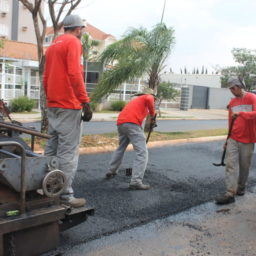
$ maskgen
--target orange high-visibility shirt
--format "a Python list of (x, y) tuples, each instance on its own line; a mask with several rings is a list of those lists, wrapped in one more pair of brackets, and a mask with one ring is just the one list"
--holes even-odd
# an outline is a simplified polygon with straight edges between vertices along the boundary
[(125, 123), (134, 123), (140, 126), (141, 126), (143, 121), (145, 117), (149, 114), (152, 116), (156, 115), (155, 114), (154, 109), (154, 98), (151, 94), (147, 94), (145, 95), (139, 96), (128, 103), (120, 113), (117, 120), (117, 125), (119, 125)]
[(244, 96), (245, 97), (239, 98), (237, 97), (232, 99), (229, 104), (229, 124), (231, 123), (232, 113), (232, 112), (239, 113), (239, 114), (235, 121), (234, 122), (232, 129), (231, 135), (230, 137), (235, 140), (239, 142), (246, 143), (255, 143), (256, 141), (256, 95), (247, 92)]
[(69, 109), (81, 109), (81, 103), (89, 102), (89, 98), (86, 89), (83, 78), (83, 67), (81, 63), (82, 57), (82, 46), (80, 40), (73, 35), (69, 34), (63, 34), (55, 39), (51, 45), (46, 52), (46, 58), (44, 76), (44, 87), (46, 95), (48, 107), (55, 107)]

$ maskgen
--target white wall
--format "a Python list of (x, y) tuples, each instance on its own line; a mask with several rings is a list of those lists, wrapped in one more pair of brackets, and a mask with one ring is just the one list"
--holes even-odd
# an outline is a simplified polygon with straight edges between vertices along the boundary
[(166, 73), (162, 75), (161, 76), (161, 81), (169, 82), (182, 86), (191, 85), (204, 86), (214, 88), (221, 88), (221, 84), (220, 77), (222, 76), (218, 75), (214, 74), (215, 75), (207, 74), (178, 74), (170, 73)]
[(230, 91), (229, 89), (223, 88), (210, 88), (209, 90), (208, 105), (210, 109), (226, 109), (227, 106), (230, 100), (234, 97)]

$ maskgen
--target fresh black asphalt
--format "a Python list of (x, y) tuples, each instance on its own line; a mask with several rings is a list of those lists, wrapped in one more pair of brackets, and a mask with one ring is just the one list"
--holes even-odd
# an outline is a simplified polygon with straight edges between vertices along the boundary
[[(218, 195), (224, 192), (224, 168), (212, 166), (212, 162), (220, 162), (223, 141), (215, 142), (193, 143), (171, 146), (166, 146), (158, 148), (153, 148), (149, 150), (149, 161), (145, 175), (144, 182), (151, 185), (153, 189), (146, 191), (132, 191), (128, 190), (128, 186), (130, 177), (125, 176), (124, 168), (132, 167), (132, 161), (134, 156), (134, 152), (126, 152), (120, 172), (114, 179), (108, 180), (104, 179), (111, 153), (88, 155), (80, 155), (78, 171), (74, 181), (74, 187), (76, 196), (81, 196), (86, 198), (89, 204), (95, 208), (95, 216), (89, 217), (87, 221), (77, 226), (62, 233), (60, 239), (60, 250), (64, 250), (78, 244), (112, 233), (116, 232), (146, 223), (156, 219), (162, 218), (214, 199)], [(250, 186), (256, 183), (256, 179), (255, 172), (256, 160), (254, 156), (249, 181)]]

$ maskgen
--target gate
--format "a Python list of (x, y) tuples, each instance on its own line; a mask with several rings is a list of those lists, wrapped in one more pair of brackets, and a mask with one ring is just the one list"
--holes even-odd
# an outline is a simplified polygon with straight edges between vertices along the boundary
[(209, 89), (208, 87), (200, 86), (193, 86), (193, 90), (192, 103), (191, 108), (194, 109), (207, 109), (208, 107), (208, 99)]

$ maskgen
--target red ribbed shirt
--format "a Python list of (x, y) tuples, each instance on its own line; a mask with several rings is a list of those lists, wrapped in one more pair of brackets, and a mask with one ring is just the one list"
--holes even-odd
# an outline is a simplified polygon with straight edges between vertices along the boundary
[(230, 137), (235, 140), (239, 142), (246, 143), (255, 143), (256, 141), (256, 95), (247, 92), (242, 98), (238, 98), (238, 97), (232, 99), (229, 104), (229, 125), (231, 122), (231, 117), (233, 112), (238, 113), (240, 113), (234, 122), (231, 135)]
[(82, 48), (81, 41), (73, 35), (69, 34), (63, 34), (55, 39), (51, 45), (46, 52), (46, 58), (44, 76), (44, 87), (46, 95), (48, 107), (55, 107), (69, 109), (81, 109), (81, 103), (85, 103), (90, 101), (87, 93), (83, 78), (83, 67), (81, 63), (82, 57)]
[(145, 117), (149, 114), (153, 117), (155, 113), (154, 110), (154, 98), (151, 94), (147, 94), (145, 95), (139, 96), (128, 103), (120, 113), (117, 120), (117, 125), (119, 125), (125, 123), (133, 123), (138, 125), (141, 126), (143, 121)]

